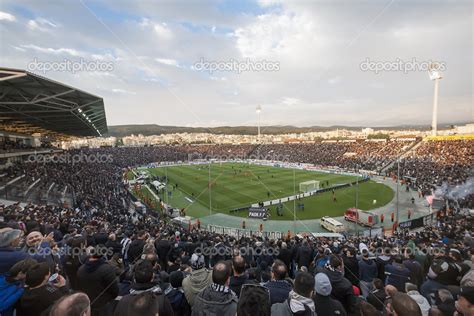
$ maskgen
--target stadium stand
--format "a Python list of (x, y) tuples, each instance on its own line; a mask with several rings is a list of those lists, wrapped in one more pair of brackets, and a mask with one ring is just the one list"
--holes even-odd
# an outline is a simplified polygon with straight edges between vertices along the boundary
[[(416, 315), (419, 302), (428, 303), (431, 310), (457, 310), (469, 316), (473, 309), (472, 218), (453, 209), (441, 209), (434, 224), (414, 233), (405, 231), (395, 232), (392, 237), (374, 238), (349, 236), (344, 240), (298, 236), (288, 236), (275, 240), (254, 236), (238, 239), (192, 227), (191, 230), (172, 224), (157, 214), (129, 213), (130, 198), (123, 175), (129, 167), (164, 161), (182, 161), (197, 155), (201, 159), (237, 156), (241, 158), (284, 157), (293, 162), (309, 162), (324, 166), (373, 170), (404, 153), (405, 143), (386, 144), (367, 142), (335, 143), (255, 145), (215, 145), (85, 149), (68, 151), (63, 154), (105, 157), (107, 162), (50, 163), (19, 161), (5, 170), (8, 178), (24, 176), (9, 194), (20, 197), (20, 191), (29, 189), (29, 195), (35, 203), (1, 206), (0, 239), (0, 295), (13, 295), (0, 306), (2, 314), (8, 315), (15, 309), (18, 315), (25, 315), (32, 311), (56, 314), (64, 301), (70, 300), (69, 307), (91, 309), (93, 315), (132, 315), (133, 306), (140, 303), (155, 304), (160, 315), (205, 315), (207, 311), (229, 315), (246, 315), (253, 298), (259, 297), (260, 315), (268, 315), (269, 304), (289, 303), (271, 308), (284, 316), (299, 312), (309, 315), (329, 304), (349, 315), (360, 315), (372, 301), (374, 309), (398, 309), (397, 300), (407, 301)], [(427, 184), (459, 183), (467, 178), (472, 161), (472, 141), (426, 141), (402, 162), (402, 175), (416, 177), (416, 186), (423, 190)], [(70, 196), (70, 205), (40, 203), (42, 194), (52, 186), (57, 197), (63, 192)], [(318, 272), (326, 274), (332, 286), (320, 287), (325, 281), (311, 281)], [(409, 282), (414, 284), (402, 298), (397, 293), (406, 291), (402, 284)], [(472, 195), (463, 200), (464, 206), (472, 206)], [(46, 293), (55, 293), (49, 300), (44, 299)], [(70, 296), (72, 291), (87, 294)], [(240, 297), (233, 291), (240, 288)], [(448, 292), (453, 299), (444, 299)]]

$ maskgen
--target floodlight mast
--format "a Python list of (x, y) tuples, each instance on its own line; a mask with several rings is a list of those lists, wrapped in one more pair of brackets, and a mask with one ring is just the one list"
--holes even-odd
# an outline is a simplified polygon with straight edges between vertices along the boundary
[(261, 105), (257, 105), (256, 110), (256, 111), (258, 118), (258, 126), (257, 124), (258, 130), (257, 141), (260, 142), (260, 114), (262, 110), (262, 109)]
[(443, 78), (442, 77), (438, 70), (439, 66), (440, 65), (436, 63), (432, 63), (429, 68), (429, 72), (430, 80), (434, 81), (434, 96), (433, 103), (432, 124), (431, 128), (432, 130), (432, 135), (435, 136), (437, 135), (437, 126), (438, 104), (439, 82), (439, 80)]

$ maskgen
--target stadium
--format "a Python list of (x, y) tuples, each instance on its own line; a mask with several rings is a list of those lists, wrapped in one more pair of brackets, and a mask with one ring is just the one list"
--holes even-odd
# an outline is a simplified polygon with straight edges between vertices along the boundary
[[(473, 58), (457, 54), (466, 42), (461, 31), (448, 47), (439, 48), (445, 61), (428, 63), (418, 71), (425, 77), (375, 64), (377, 81), (367, 75), (370, 58), (360, 60), (358, 43), (384, 13), (393, 18), (391, 2), (380, 11), (373, 1), (366, 5), (376, 18), (370, 24), (351, 25), (361, 18), (355, 6), (347, 19), (336, 3), (331, 6), (336, 12), (315, 3), (255, 3), (189, 4), (190, 22), (165, 16), (179, 9), (173, 4), (155, 4), (163, 10), (156, 16), (155, 7), (83, 2), (79, 6), (58, 2), (64, 13), (48, 3), (41, 10), (34, 5), (7, 1), (0, 11), (5, 56), (0, 67), (0, 315), (108, 316), (117, 315), (230, 315), (424, 315), (474, 316), (473, 228), (474, 204), (474, 136), (472, 86), (466, 88), (466, 70), (455, 61)], [(426, 41), (428, 48), (436, 41), (416, 27), (396, 31), (382, 23), (376, 35), (388, 34), (395, 51), (405, 51), (409, 35)], [(353, 38), (317, 14), (315, 8), (362, 32)], [(458, 17), (445, 25), (456, 29), (469, 19), (468, 8), (460, 3), (449, 8)], [(305, 54), (313, 49), (326, 58), (324, 68)], [(76, 15), (101, 27), (93, 30), (64, 9), (80, 9)], [(381, 56), (392, 58), (392, 51), (378, 41)], [(334, 63), (332, 55), (350, 51), (346, 57)], [(313, 38), (321, 31), (337, 41)], [(422, 47), (414, 47), (414, 56), (426, 56)], [(341, 37), (350, 43), (344, 50), (337, 44)], [(441, 9), (431, 8), (434, 16), (448, 9), (440, 4)], [(366, 43), (364, 54), (378, 49)], [(212, 15), (212, 19), (200, 13), (203, 7)], [(53, 33), (59, 45), (48, 44)], [(235, 60), (231, 52), (239, 52), (242, 61)], [(411, 26), (417, 19), (405, 17)], [(355, 63), (361, 69), (352, 74)], [(395, 94), (384, 87), (391, 84)]]

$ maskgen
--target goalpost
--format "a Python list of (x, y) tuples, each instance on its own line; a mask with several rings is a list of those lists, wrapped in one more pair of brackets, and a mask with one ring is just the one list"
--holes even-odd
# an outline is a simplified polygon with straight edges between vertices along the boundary
[(299, 183), (299, 191), (303, 193), (310, 192), (319, 189), (319, 187), (320, 181), (312, 180), (308, 181), (307, 181)]

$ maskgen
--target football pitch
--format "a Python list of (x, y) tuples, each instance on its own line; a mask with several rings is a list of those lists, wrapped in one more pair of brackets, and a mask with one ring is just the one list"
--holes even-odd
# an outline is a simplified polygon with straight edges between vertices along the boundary
[(282, 216), (277, 216), (277, 210), (275, 205), (269, 207), (272, 220), (293, 220), (295, 210), (297, 219), (312, 219), (324, 216), (341, 216), (347, 208), (356, 206), (356, 199), (360, 209), (367, 210), (380, 207), (390, 202), (393, 198), (394, 194), (393, 190), (382, 184), (371, 181), (361, 182), (358, 186), (354, 185), (344, 188), (335, 190), (336, 202), (331, 191), (317, 194), (299, 200), (284, 202), (286, 197), (299, 193), (299, 183), (311, 180), (317, 180), (326, 188), (353, 182), (357, 180), (356, 176), (310, 171), (241, 163), (214, 163), (195, 165), (180, 165), (146, 169), (152, 176), (158, 176), (163, 180), (166, 176), (168, 180), (167, 191), (171, 193), (161, 192), (160, 196), (164, 202), (178, 208), (184, 208), (187, 216), (202, 217), (218, 212), (241, 217), (247, 217), (248, 213), (247, 209), (234, 211), (241, 208), (247, 208), (252, 204), (269, 200), (282, 199), (283, 209)]

